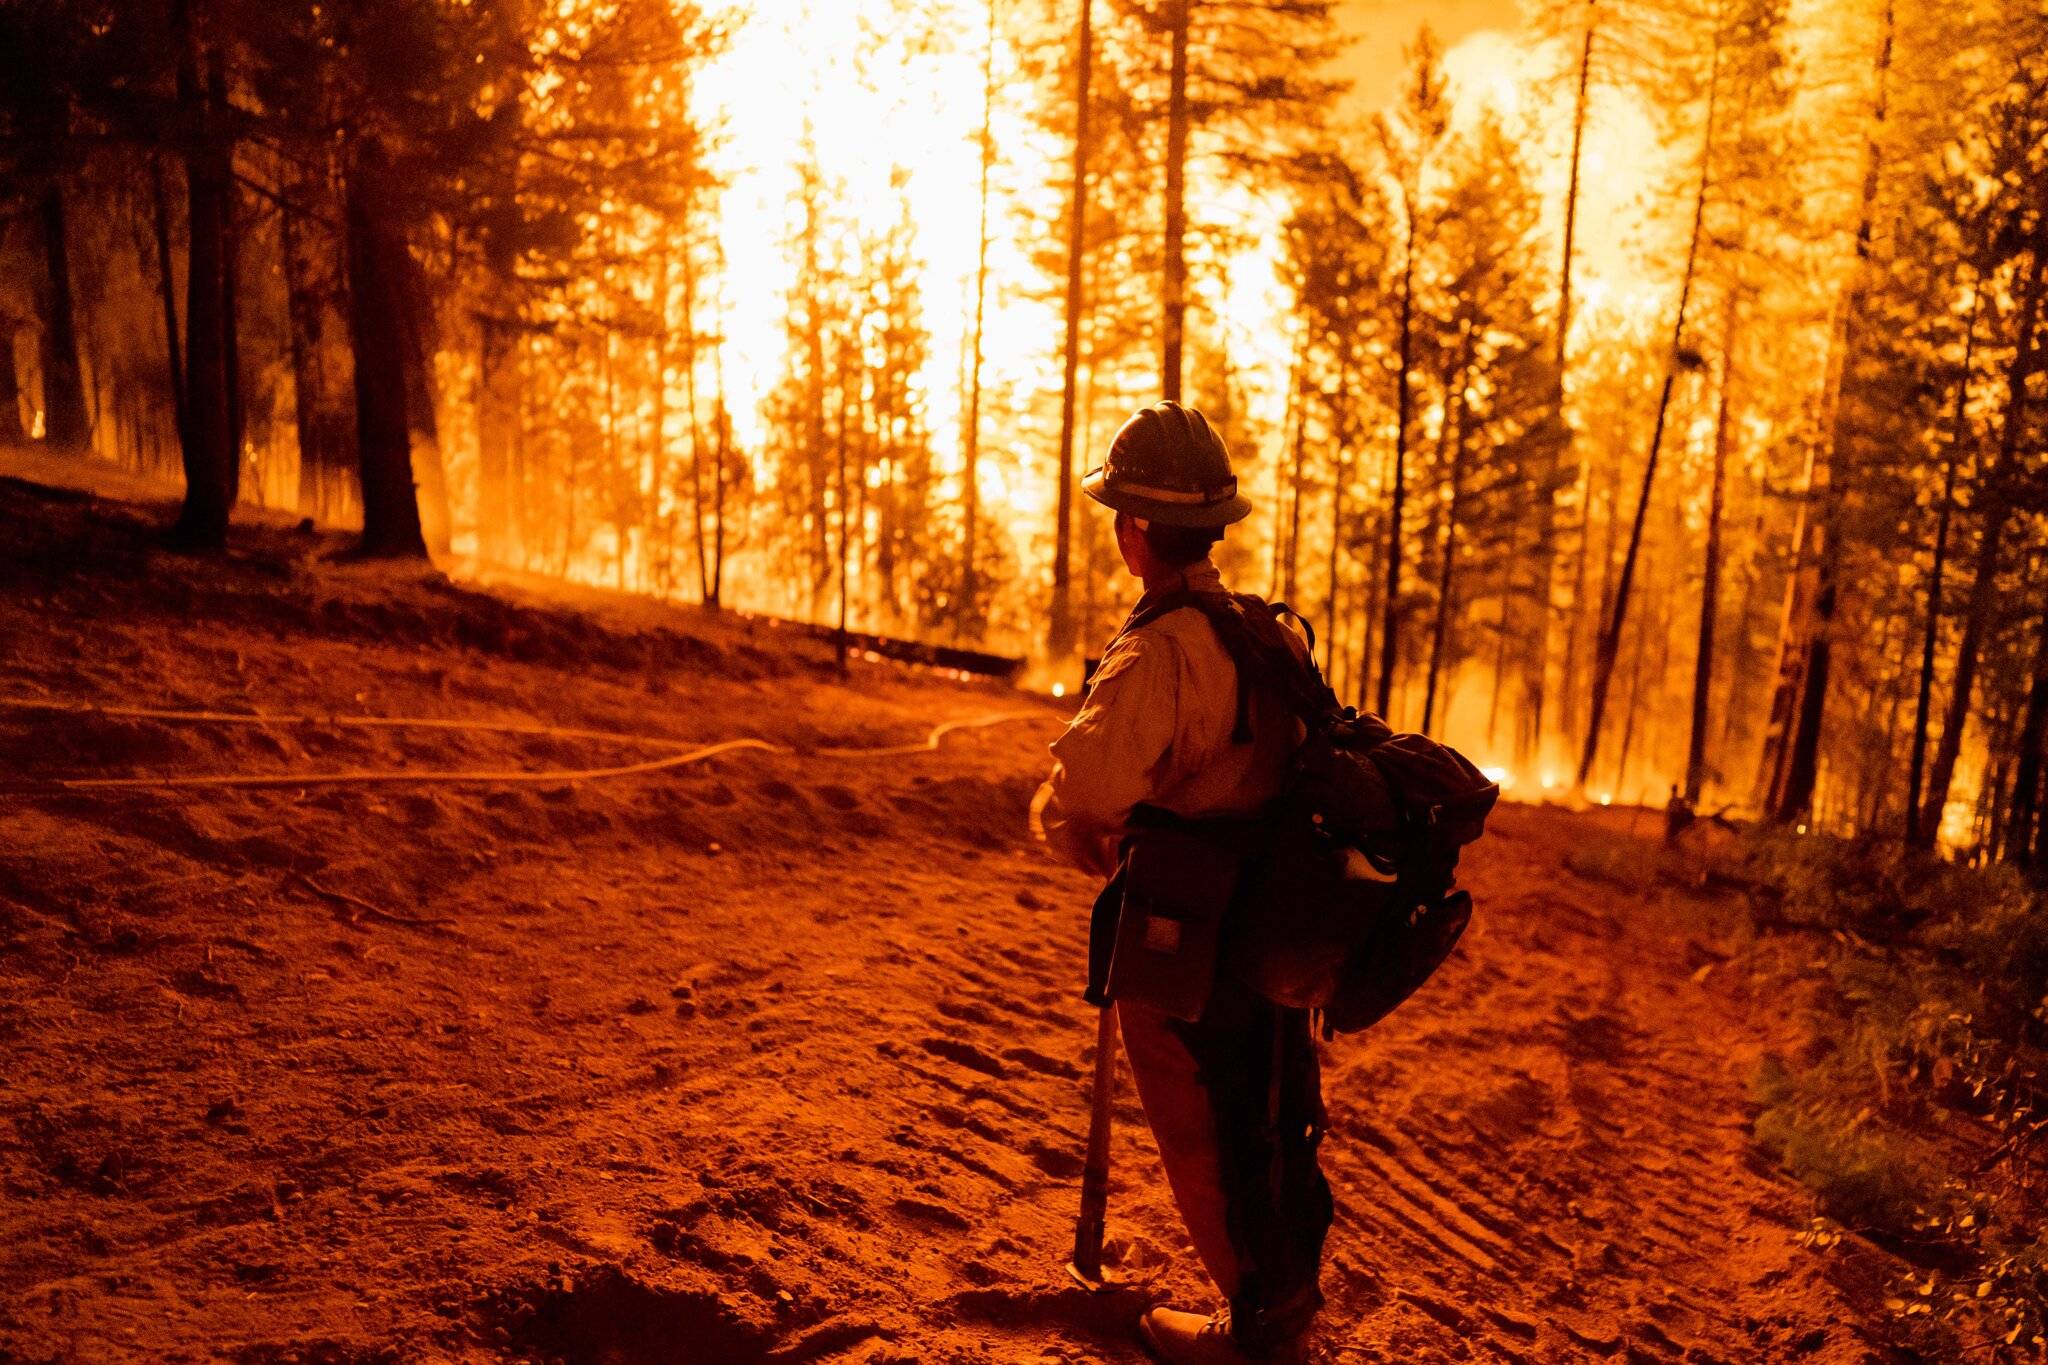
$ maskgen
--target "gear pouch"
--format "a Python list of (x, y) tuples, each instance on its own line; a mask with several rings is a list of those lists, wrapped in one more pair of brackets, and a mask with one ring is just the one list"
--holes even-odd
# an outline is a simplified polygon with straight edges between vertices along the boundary
[(1134, 1000), (1186, 1021), (1198, 1020), (1207, 1004), (1213, 983), (1222, 922), (1237, 885), (1241, 863), (1239, 853), (1183, 828), (1140, 826), (1127, 835), (1118, 877), (1124, 887), (1105, 990), (1110, 1000)]

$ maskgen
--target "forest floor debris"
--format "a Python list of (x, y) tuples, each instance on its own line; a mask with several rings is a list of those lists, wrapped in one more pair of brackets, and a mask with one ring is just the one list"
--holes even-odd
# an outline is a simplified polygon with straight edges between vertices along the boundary
[[(1139, 1361), (1133, 1319), (1148, 1302), (1204, 1299), (1128, 1086), (1120, 1103), (1109, 1250), (1118, 1290), (1090, 1296), (1064, 1277), (1085, 1124), (1093, 1021), (1079, 997), (1089, 884), (1030, 846), (1022, 817), (1059, 717), (972, 732), (891, 763), (752, 751), (641, 780), (534, 788), (294, 789), (0, 796), (0, 1182), (0, 1357), (26, 1360)], [(1814, 1245), (1812, 1198), (1759, 1153), (1750, 1084), (1765, 1053), (1798, 1045), (1777, 977), (1752, 969), (1740, 904), (1661, 879), (1623, 884), (1656, 821), (1511, 806), (1469, 861), (1476, 927), (1442, 978), (1378, 1029), (1329, 1049), (1330, 1173), (1337, 1195), (1322, 1356), (1332, 1362), (1906, 1360), (1905, 1325), (1882, 1305), (1901, 1263), (1853, 1235)], [(262, 524), (241, 530), (225, 563), (179, 559), (152, 547), (163, 509), (0, 484), (0, 690), (97, 703), (468, 718), (643, 733), (687, 743), (751, 734), (819, 748), (917, 742), (935, 724), (1021, 704), (1015, 692), (879, 663), (837, 682), (824, 645), (774, 639), (718, 615), (629, 604), (597, 613), (468, 589), (419, 572), (323, 563), (335, 541)], [(0, 715), (0, 778), (294, 768), (575, 764), (593, 747), (555, 736), (346, 728), (170, 727), (125, 718)], [(306, 882), (447, 932), (397, 933), (303, 888)]]

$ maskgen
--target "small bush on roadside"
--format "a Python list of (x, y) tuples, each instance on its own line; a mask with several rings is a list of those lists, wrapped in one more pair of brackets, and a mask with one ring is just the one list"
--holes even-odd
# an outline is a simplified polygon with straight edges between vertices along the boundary
[[(1812, 1191), (1828, 1219), (1887, 1240), (1918, 1268), (1900, 1277), (1886, 1303), (1900, 1316), (1950, 1328), (1996, 1360), (2036, 1358), (2048, 1336), (2048, 1085), (2048, 902), (2008, 869), (1970, 869), (1911, 854), (1894, 844), (1758, 833), (1745, 840), (1736, 856), (1758, 928), (1816, 943), (1825, 982), (1808, 1021), (1812, 1040), (1794, 1063), (1772, 1055), (1758, 1071), (1754, 1136), (1759, 1144)], [(1829, 1234), (1801, 1240), (1822, 1251), (1838, 1239)]]
[(1823, 1212), (1850, 1228), (1898, 1240), (1910, 1236), (1942, 1200), (1939, 1177), (1902, 1142), (1874, 1125), (1868, 1107), (1851, 1110), (1829, 1094), (1830, 1085), (1812, 1083), (1817, 1072), (1796, 1078), (1779, 1058), (1767, 1057), (1758, 1077), (1757, 1092), (1763, 1107), (1753, 1127), (1757, 1142), (1814, 1193)]

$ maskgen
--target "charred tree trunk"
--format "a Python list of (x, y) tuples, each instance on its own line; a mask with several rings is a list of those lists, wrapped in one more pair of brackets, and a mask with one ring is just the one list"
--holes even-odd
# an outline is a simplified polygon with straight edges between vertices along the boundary
[(721, 312), (712, 347), (713, 379), (715, 390), (714, 428), (716, 459), (712, 488), (713, 502), (712, 514), (713, 534), (711, 574), (704, 596), (704, 604), (715, 609), (720, 607), (726, 542), (726, 490), (729, 464), (732, 458), (732, 424), (727, 405), (723, 366), (724, 341), (727, 329)]
[(1980, 280), (1974, 292), (1961, 371), (1958, 377), (1950, 431), (1945, 454), (1942, 492), (1937, 514), (1923, 635), (1905, 817), (1907, 846), (1924, 847), (1920, 839), (1922, 797), (1937, 644), (1958, 462), (1969, 429), (1967, 411), (1977, 326), (1984, 292)]
[[(315, 214), (303, 214), (288, 205), (281, 216), (281, 243), (286, 287), (290, 359), (294, 376), (296, 430), (300, 456), (298, 506), (302, 512), (333, 523), (351, 518), (355, 509), (354, 418), (341, 299), (343, 288), (334, 231)], [(300, 199), (328, 206), (328, 181), (323, 177), (309, 177), (297, 187)]]
[(1092, 0), (1081, 0), (1076, 82), (1076, 128), (1071, 179), (1063, 355), (1063, 379), (1057, 476), (1055, 543), (1047, 647), (1055, 662), (1065, 661), (1076, 645), (1071, 596), (1071, 561), (1075, 428), (1088, 160), (1090, 149), (1090, 77), (1093, 63)]
[(1406, 459), (1411, 423), (1411, 396), (1413, 349), (1414, 259), (1418, 235), (1416, 193), (1407, 195), (1407, 217), (1400, 304), (1396, 439), (1388, 516), (1387, 557), (1375, 711), (1384, 716), (1390, 711), (1398, 644), (1398, 617), (1404, 512)]
[(237, 217), (236, 187), (232, 172), (233, 144), (220, 124), (228, 105), (225, 71), (219, 52), (212, 53), (207, 75), (207, 104), (221, 137), (219, 154), (222, 166), (220, 309), (222, 344), (222, 373), (227, 402), (230, 463), (230, 502), (239, 501), (246, 422), (240, 361), (238, 325), (240, 232)]
[(1605, 705), (1629, 603), (1631, 587), (1652, 492), (1675, 379), (1681, 365), (1684, 331), (1704, 221), (1704, 211), (1711, 180), (1721, 47), (1718, 33), (1712, 55), (1700, 174), (1695, 201), (1695, 209), (1666, 368), (1635, 513), (1610, 616), (1596, 649), (1591, 701), (1576, 785), (1583, 790), (1595, 760)]
[[(696, 331), (696, 262), (692, 242), (685, 236), (681, 253), (683, 362), (685, 386), (684, 402), (690, 439), (690, 468), (692, 541), (697, 570), (700, 604), (717, 605), (706, 535), (706, 497), (704, 487), (704, 441), (698, 414), (697, 370), (698, 366), (698, 335)], [(720, 467), (712, 472), (714, 480), (722, 480), (722, 450)], [(687, 213), (684, 219), (686, 226), (691, 220)]]
[(969, 392), (963, 444), (962, 496), (964, 528), (960, 599), (953, 617), (956, 639), (970, 620), (978, 620), (978, 463), (984, 351), (985, 308), (988, 280), (990, 182), (994, 155), (992, 127), (997, 16), (996, 0), (989, 0), (984, 73), (984, 106), (980, 142), (979, 225), (975, 302)]
[(1717, 407), (1698, 634), (1684, 792), (1685, 801), (1696, 809), (1701, 799), (1706, 775), (1706, 750), (1721, 572), (1721, 541), (1730, 432), (1731, 394), (1734, 380), (1733, 361), (1739, 310), (1739, 292), (1732, 287), (1725, 305), (1721, 349), (1721, 381)]
[(1165, 179), (1164, 308), (1162, 355), (1162, 398), (1177, 402), (1182, 397), (1183, 341), (1186, 303), (1185, 216), (1185, 168), (1189, 131), (1187, 80), (1190, 11), (1196, 0), (1168, 0), (1171, 50)]
[(364, 557), (427, 558), (412, 467), (411, 424), (408, 408), (408, 346), (403, 259), (406, 247), (391, 218), (387, 166), (374, 142), (362, 146), (347, 173), (344, 186), (350, 334), (354, 357), (358, 458), (364, 525), (359, 551)]
[(2030, 667), (2031, 679), (2026, 701), (2016, 761), (2016, 776), (2002, 845), (2007, 859), (2023, 866), (2032, 866), (2036, 823), (2042, 819), (2041, 798), (2043, 772), (2044, 742), (2048, 742), (2048, 606), (2044, 606), (2037, 625), (2037, 636)]
[(183, 436), (186, 494), (180, 516), (170, 535), (174, 545), (202, 551), (224, 547), (231, 506), (235, 503), (239, 465), (229, 365), (232, 351), (226, 314), (230, 152), (216, 125), (216, 113), (201, 91), (196, 54), (188, 43), (179, 63), (178, 90), (181, 103), (192, 116), (196, 131), (186, 151), (188, 222), (186, 345), (188, 424)]
[(731, 449), (731, 422), (721, 394), (715, 416), (716, 458), (713, 487), (711, 576), (704, 592), (703, 604), (714, 609), (721, 605), (722, 580), (724, 567), (726, 522), (725, 509), (726, 471)]
[(446, 554), (452, 546), (452, 513), (438, 423), (437, 391), (431, 369), (438, 328), (423, 272), (413, 256), (399, 240), (394, 254), (405, 345), (404, 353), (407, 413), (416, 483), (416, 498), (424, 538), (431, 554)]
[[(650, 492), (645, 500), (642, 520), (645, 532), (642, 566), (642, 584), (653, 581), (657, 595), (665, 600), (673, 596), (675, 576), (675, 508), (664, 508), (664, 493), (672, 487), (672, 463), (667, 439), (669, 346), (668, 306), (670, 259), (666, 241), (657, 256), (653, 299), (657, 317), (652, 336), (648, 337), (651, 415), (647, 425)], [(662, 545), (658, 576), (651, 574), (657, 534)]]
[[(1281, 571), (1287, 548), (1283, 490), (1278, 482), (1276, 473), (1276, 479), (1268, 586), (1268, 597), (1274, 600), (1284, 600)], [(1281, 432), (1281, 450), (1288, 448), (1293, 439), (1301, 401), (1301, 383), (1304, 347), (1298, 344), (1290, 367)]]
[(1931, 849), (1940, 824), (1971, 707), (1975, 675), (1994, 608), (2003, 536), (2012, 508), (2005, 484), (2025, 426), (2029, 382), (2038, 367), (2038, 331), (2043, 289), (2043, 257), (2048, 254), (2048, 242), (2035, 241), (2020, 309), (2014, 357), (2007, 372), (2006, 401), (2000, 443), (1994, 462), (1988, 464), (1979, 480), (1983, 522), (1944, 725), (1936, 750), (1915, 836), (1918, 847)]
[(2008, 371), (2006, 403), (2001, 440), (1996, 460), (1985, 469), (1980, 480), (1983, 520), (1971, 592), (1966, 606), (1963, 633), (1958, 649), (1950, 699), (1915, 834), (1920, 847), (1931, 847), (1939, 826), (1970, 711), (1975, 675), (1994, 606), (2003, 535), (2012, 509), (2003, 482), (2016, 453), (2027, 402), (2028, 383), (2038, 363), (2037, 331), (2043, 282), (2041, 246), (2038, 242), (2030, 264), (2014, 361)]
[(1464, 395), (1471, 360), (1472, 338), (1469, 323), (1465, 328), (1454, 388), (1449, 398), (1456, 417), (1446, 413), (1446, 420), (1456, 421), (1449, 463), (1451, 485), (1437, 586), (1438, 600), (1426, 685), (1421, 731), (1427, 733), (1433, 725), (1441, 672), (1445, 661), (1453, 603), (1452, 598), (1456, 538), (1462, 501), (1468, 410)]
[[(1591, 3), (1578, 66), (1561, 257), (1559, 306), (1555, 341), (1556, 401), (1559, 423), (1564, 423), (1572, 299), (1572, 274), (1584, 133), (1587, 115), (1591, 59), (1596, 32)], [(1591, 467), (1582, 456), (1579, 462), (1577, 484), (1580, 491), (1580, 526), (1574, 556), (1571, 616), (1567, 618), (1564, 662), (1560, 685), (1567, 743), (1578, 674), (1579, 623), (1589, 547), (1588, 527), (1591, 503)], [(1542, 633), (1533, 721), (1533, 742), (1537, 757), (1541, 758), (1543, 718), (1542, 665), (1548, 653), (1548, 641), (1554, 610), (1547, 581), (1544, 586)]]
[[(1535, 515), (1532, 578), (1537, 609), (1535, 622), (1527, 637), (1526, 687), (1521, 699), (1515, 744), (1516, 763), (1523, 768), (1541, 757), (1549, 700), (1547, 673), (1553, 626), (1557, 614), (1554, 596), (1554, 577), (1556, 570), (1555, 532), (1557, 521), (1556, 489), (1547, 478)], [(1503, 599), (1503, 630), (1508, 617)], [(1515, 522), (1515, 535), (1520, 536), (1520, 519)]]
[[(1839, 513), (1846, 486), (1841, 410), (1843, 390), (1861, 339), (1858, 334), (1869, 277), (1870, 242), (1881, 167), (1880, 132), (1888, 116), (1888, 83), (1893, 47), (1893, 8), (1887, 2), (1876, 70), (1877, 88), (1867, 149), (1852, 273), (1843, 298), (1842, 321), (1830, 361), (1825, 400), (1825, 448), (1814, 489), (1820, 505), (1815, 525), (1818, 542), (1809, 619), (1804, 630), (1803, 658), (1796, 665), (1797, 686), (1790, 699), (1774, 699), (1773, 712), (1781, 727), (1766, 755), (1774, 771), (1765, 815), (1778, 823), (1790, 823), (1811, 806), (1831, 671), (1833, 619), (1837, 600), (1841, 529)], [(1781, 692), (1789, 682), (1781, 665)]]
[(1332, 688), (1336, 687), (1337, 641), (1336, 631), (1340, 573), (1340, 552), (1343, 518), (1344, 486), (1349, 474), (1349, 462), (1340, 442), (1336, 455), (1337, 462), (1332, 479), (1331, 541), (1327, 569), (1324, 634), (1327, 641)]
[(835, 637), (835, 658), (838, 674), (844, 679), (849, 673), (849, 604), (850, 528), (849, 517), (847, 388), (844, 382), (838, 388), (838, 410), (835, 431), (835, 470), (838, 532), (837, 563), (837, 625)]
[(1589, 3), (1587, 23), (1578, 64), (1561, 254), (1559, 306), (1555, 339), (1556, 397), (1560, 420), (1563, 414), (1572, 303), (1572, 273), (1584, 130), (1586, 124), (1590, 68), (1596, 29), (1592, 17), (1596, 5)]
[(44, 437), (51, 445), (82, 449), (91, 443), (91, 426), (84, 395), (69, 266), (66, 212), (61, 188), (53, 181), (44, 191), (38, 205), (44, 254), (46, 315), (42, 339), (43, 392), (45, 417)]

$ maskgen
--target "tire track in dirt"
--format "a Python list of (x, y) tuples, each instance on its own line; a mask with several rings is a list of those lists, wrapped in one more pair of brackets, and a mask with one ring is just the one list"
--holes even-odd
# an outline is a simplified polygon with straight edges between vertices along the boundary
[[(1575, 905), (1571, 877), (1556, 863), (1530, 868), (1525, 837), (1478, 849), (1468, 872), (1481, 906), (1462, 958), (1375, 1038), (1339, 1041), (1326, 1085), (1346, 1095), (1333, 1123), (1329, 1168), (1357, 1228), (1387, 1239), (1361, 1253), (1358, 1281), (1394, 1286), (1393, 1302), (1359, 1303), (1367, 1322), (1336, 1345), (1337, 1358), (1558, 1360), (1881, 1359), (1818, 1262), (1793, 1243), (1794, 1219), (1763, 1222), (1751, 1210), (1800, 1202), (1784, 1186), (1752, 1169), (1743, 1117), (1744, 1057), (1728, 1050), (1741, 1024), (1726, 1002), (1694, 987), (1664, 931)], [(1508, 811), (1504, 824), (1564, 831), (1567, 816)], [(1518, 884), (1545, 888), (1518, 898), (1489, 891)]]

